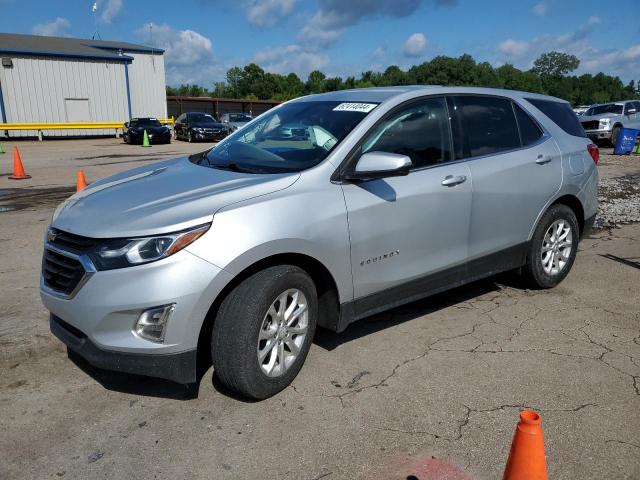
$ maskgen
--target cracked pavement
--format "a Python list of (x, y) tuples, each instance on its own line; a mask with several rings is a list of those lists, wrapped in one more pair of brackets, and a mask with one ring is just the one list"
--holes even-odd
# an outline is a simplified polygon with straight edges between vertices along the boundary
[[(6, 253), (0, 259), (0, 303), (3, 311), (0, 327), (0, 479), (43, 478), (263, 478), (267, 471), (271, 476), (301, 479), (406, 479), (410, 474), (419, 478), (494, 479), (502, 475), (520, 409), (533, 407), (542, 417), (550, 479), (638, 479), (640, 473), (640, 223), (597, 231), (583, 242), (571, 274), (555, 290), (535, 291), (526, 289), (515, 274), (503, 274), (356, 323), (340, 335), (319, 331), (306, 363), (293, 385), (272, 399), (251, 404), (232, 397), (213, 381), (211, 370), (206, 373), (196, 393), (169, 382), (98, 371), (77, 360), (71, 361), (60, 343), (49, 336), (46, 315), (36, 292), (42, 234), (54, 205), (43, 202), (32, 208), (0, 214), (0, 244)], [(640, 158), (604, 158), (600, 173), (605, 179), (640, 174)], [(47, 182), (64, 187), (63, 160), (54, 160)], [(0, 189), (10, 184), (0, 177)]]

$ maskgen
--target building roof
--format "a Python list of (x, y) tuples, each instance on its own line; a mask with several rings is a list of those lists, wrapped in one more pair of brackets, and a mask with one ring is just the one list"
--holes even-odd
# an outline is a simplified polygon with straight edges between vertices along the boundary
[(58, 37), (4, 33), (0, 33), (0, 54), (16, 54), (61, 57), (68, 57), (102, 59), (107, 59), (130, 62), (133, 58), (125, 54), (131, 52), (154, 53), (163, 54), (164, 50), (141, 45), (124, 42)]

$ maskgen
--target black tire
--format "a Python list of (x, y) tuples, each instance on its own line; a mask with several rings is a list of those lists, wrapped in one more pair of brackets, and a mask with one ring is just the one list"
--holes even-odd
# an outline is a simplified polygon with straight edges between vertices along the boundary
[[(532, 287), (544, 289), (552, 288), (559, 284), (568, 274), (575, 260), (577, 252), (579, 237), (579, 228), (576, 216), (572, 209), (565, 205), (561, 204), (552, 205), (544, 214), (537, 226), (529, 246), (526, 263), (523, 269), (523, 273), (525, 278)], [(542, 248), (545, 235), (552, 224), (558, 220), (564, 220), (570, 225), (572, 240), (572, 247), (567, 261), (563, 268), (558, 272), (554, 274), (549, 274), (544, 270), (542, 260)]]
[[(313, 281), (305, 271), (295, 266), (282, 265), (268, 268), (250, 276), (235, 287), (222, 302), (215, 319), (212, 334), (212, 358), (215, 375), (224, 386), (244, 397), (260, 400), (273, 396), (285, 388), (294, 380), (301, 368), (311, 345), (317, 321), (317, 293)], [(277, 377), (270, 377), (262, 371), (257, 355), (258, 338), (263, 321), (270, 306), (279, 295), (291, 288), (299, 289), (307, 299), (308, 313), (308, 326), (306, 336), (298, 354), (293, 363), (284, 373)]]
[(617, 140), (619, 136), (621, 127), (619, 125), (615, 125), (612, 131), (611, 138), (611, 143), (613, 147), (615, 147)]

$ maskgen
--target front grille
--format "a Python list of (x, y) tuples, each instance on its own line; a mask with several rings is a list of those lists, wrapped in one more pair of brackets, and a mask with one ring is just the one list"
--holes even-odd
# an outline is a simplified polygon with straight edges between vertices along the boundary
[(42, 267), (42, 275), (46, 286), (65, 295), (70, 295), (75, 289), (86, 273), (80, 261), (61, 254), (49, 249), (45, 249)]
[(593, 120), (591, 121), (587, 121), (581, 122), (583, 129), (588, 130), (595, 130), (599, 129), (599, 121), (597, 120)]
[(97, 244), (99, 240), (74, 234), (55, 229), (51, 229), (54, 235), (51, 240), (51, 236), (48, 240), (49, 243), (64, 250), (68, 250), (74, 253), (85, 253)]

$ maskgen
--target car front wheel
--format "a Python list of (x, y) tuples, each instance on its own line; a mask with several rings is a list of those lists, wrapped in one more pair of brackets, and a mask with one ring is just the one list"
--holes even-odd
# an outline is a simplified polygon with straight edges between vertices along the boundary
[(300, 371), (308, 352), (314, 335), (317, 319), (317, 295), (314, 283), (305, 271), (295, 266), (284, 265), (270, 267), (247, 278), (232, 290), (222, 302), (215, 319), (212, 335), (212, 356), (215, 375), (226, 387), (243, 396), (254, 399), (263, 399), (273, 396), (288, 386)]
[(535, 231), (530, 245), (524, 272), (525, 276), (534, 287), (541, 288), (552, 288), (561, 282), (568, 274), (575, 260), (579, 238), (579, 228), (575, 214), (567, 205), (557, 204), (550, 207), (542, 217)]

